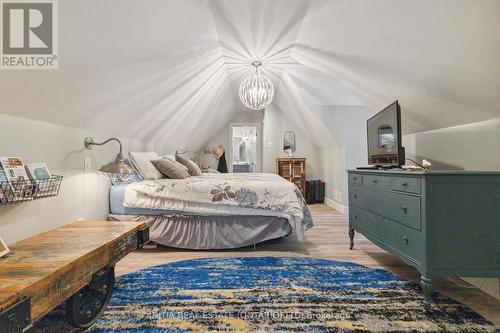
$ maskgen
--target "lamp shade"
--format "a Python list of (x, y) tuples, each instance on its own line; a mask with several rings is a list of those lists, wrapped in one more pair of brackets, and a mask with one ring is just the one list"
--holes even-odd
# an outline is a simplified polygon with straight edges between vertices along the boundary
[(127, 181), (137, 173), (129, 166), (121, 161), (114, 160), (116, 161), (104, 165), (99, 169), (99, 173), (111, 179), (119, 181)]
[(116, 156), (114, 162), (103, 165), (98, 172), (110, 178), (120, 180), (126, 180), (130, 178), (136, 174), (135, 170), (128, 165), (124, 163), (122, 152), (122, 146), (120, 141), (115, 138), (111, 138), (101, 143), (96, 143), (90, 138), (85, 138), (84, 144), (87, 149), (91, 149), (95, 145), (103, 145), (111, 141), (116, 141), (119, 145), (119, 152)]
[(133, 174), (135, 173), (132, 168), (127, 165), (123, 163), (114, 163), (114, 162), (102, 166), (99, 170), (100, 172), (107, 173), (124, 175)]
[(124, 163), (123, 162), (123, 157), (119, 154), (118, 154), (114, 162), (103, 165), (99, 170), (99, 172), (110, 174), (124, 175), (124, 176), (128, 175), (135, 174), (135, 172), (131, 167)]

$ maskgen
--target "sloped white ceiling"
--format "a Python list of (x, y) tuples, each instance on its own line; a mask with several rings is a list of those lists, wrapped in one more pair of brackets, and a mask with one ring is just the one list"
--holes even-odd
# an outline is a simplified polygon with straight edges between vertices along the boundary
[(210, 2), (221, 47), (228, 72), (230, 76), (234, 92), (238, 92), (239, 84), (243, 78), (254, 70), (250, 63), (255, 60), (259, 60), (263, 62), (262, 70), (271, 77), (276, 87), (278, 85), (282, 72), (288, 65), (296, 63), (289, 56), (295, 42), (308, 7), (310, 1), (298, 0), (212, 0)]
[(405, 132), (409, 133), (500, 117), (500, 0), (398, 0), (146, 0), (67, 0), (59, 2), (59, 19), (60, 69), (52, 71), (26, 71), (0, 70), (0, 112), (70, 126), (104, 130), (110, 134), (154, 142), (158, 148), (199, 149), (210, 136), (218, 131), (241, 107), (237, 92), (240, 80), (252, 69), (249, 62), (262, 59), (264, 70), (272, 79), (276, 87), (276, 105), (321, 146), (337, 140), (312, 110), (315, 106), (336, 105), (364, 105), (374, 113), (397, 98), (403, 108)]
[(210, 6), (207, 1), (189, 0), (166, 1), (162, 0), (139, 1), (135, 0), (59, 0), (59, 69), (48, 71), (0, 71), (0, 112), (70, 126), (103, 130), (112, 135), (134, 138), (152, 142), (159, 152), (166, 147), (173, 149), (197, 149), (230, 118), (237, 109), (230, 87)]
[(337, 1), (319, 0), (311, 3), (292, 53), (292, 57), (303, 64), (332, 74), (343, 83), (371, 110), (375, 112), (397, 98), (402, 106), (406, 133), (416, 132), (500, 117), (500, 1), (492, 0), (469, 1), (465, 0), (418, 0), (379, 1), (361, 0)]

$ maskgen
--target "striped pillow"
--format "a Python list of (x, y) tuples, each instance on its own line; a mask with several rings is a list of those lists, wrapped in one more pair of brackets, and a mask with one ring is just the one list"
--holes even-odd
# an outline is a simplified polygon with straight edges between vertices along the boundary
[(178, 166), (176, 162), (169, 159), (160, 159), (150, 161), (158, 171), (165, 176), (169, 178), (176, 179), (184, 179), (190, 176), (188, 171)]
[(176, 153), (175, 157), (176, 161), (180, 163), (186, 167), (188, 171), (191, 176), (200, 176), (202, 175), (202, 171), (199, 167), (195, 162), (184, 157)]
[(166, 155), (161, 157), (164, 159), (167, 159), (173, 161), (179, 167), (189, 172), (187, 167), (186, 166), (182, 164), (177, 161), (174, 155)]

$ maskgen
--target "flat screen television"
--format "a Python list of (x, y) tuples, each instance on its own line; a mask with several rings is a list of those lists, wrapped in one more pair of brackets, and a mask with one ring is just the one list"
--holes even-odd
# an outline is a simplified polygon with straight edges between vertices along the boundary
[(388, 168), (393, 167), (400, 167), (405, 164), (405, 155), (401, 140), (401, 110), (397, 100), (371, 118), (367, 120), (368, 159), (368, 164), (380, 167)]

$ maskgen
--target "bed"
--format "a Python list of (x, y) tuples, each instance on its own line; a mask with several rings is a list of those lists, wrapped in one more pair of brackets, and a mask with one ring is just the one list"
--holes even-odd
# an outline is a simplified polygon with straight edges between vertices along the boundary
[(109, 220), (136, 221), (146, 221), (150, 226), (150, 239), (157, 243), (172, 247), (192, 249), (223, 249), (243, 247), (286, 236), (294, 231), (301, 240), (304, 232), (313, 226), (312, 218), (302, 195), (295, 185), (274, 174), (255, 174), (209, 174), (183, 179), (171, 179), (145, 180), (129, 184), (113, 185), (110, 192), (110, 211)]

